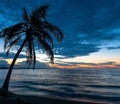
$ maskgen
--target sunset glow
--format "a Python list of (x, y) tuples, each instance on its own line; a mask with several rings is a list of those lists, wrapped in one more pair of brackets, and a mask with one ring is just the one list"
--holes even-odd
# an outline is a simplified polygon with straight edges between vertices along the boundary
[[(62, 0), (62, 1), (51, 2), (48, 0), (47, 3), (49, 2), (50, 6), (47, 19), (51, 22), (50, 23), (54, 24), (59, 27), (62, 31), (64, 35), (64, 39), (61, 43), (57, 43), (55, 39), (54, 40), (54, 65), (51, 65), (50, 62), (49, 58), (45, 53), (40, 50), (36, 50), (37, 61), (38, 61), (40, 65), (37, 66), (41, 67), (40, 63), (48, 67), (53, 68), (67, 69), (72, 68), (72, 69), (79, 68), (120, 68), (120, 41), (119, 43), (120, 37), (120, 24), (120, 20), (119, 16), (120, 12), (119, 6), (116, 6), (120, 4), (119, 3), (118, 1), (114, 2), (113, 1), (109, 2), (98, 1), (90, 2), (92, 1), (87, 1), (87, 3), (80, 0), (81, 1), (66, 1)], [(17, 23), (22, 22), (21, 16), (22, 16), (21, 12), (23, 7), (22, 5), (18, 4), (18, 7), (14, 5), (9, 0), (9, 2), (11, 6), (8, 6), (6, 2), (2, 5), (1, 3), (1, 13), (0, 17), (1, 29), (11, 26)], [(8, 57), (6, 57), (5, 52), (7, 52), (3, 50), (4, 42), (4, 41), (3, 37), (0, 41), (1, 46), (0, 49), (0, 53), (1, 67), (2, 65), (2, 61), (4, 62), (3, 63), (9, 66), (10, 65), (19, 47), (19, 43), (17, 46), (18, 48), (14, 48), (10, 50), (10, 53)], [(31, 9), (39, 6), (46, 3), (46, 1), (40, 1), (42, 0), (35, 2), (25, 2), (25, 7), (29, 14), (31, 10)], [(23, 50), (16, 62), (16, 66), (21, 67), (26, 60), (26, 54)], [(13, 12), (12, 4), (16, 9), (12, 15), (11, 12)], [(9, 9), (5, 9), (7, 5)], [(103, 6), (102, 6), (105, 2), (104, 9)], [(111, 4), (112, 6), (115, 2), (115, 4), (112, 8)], [(94, 2), (96, 2), (96, 5), (94, 5)]]

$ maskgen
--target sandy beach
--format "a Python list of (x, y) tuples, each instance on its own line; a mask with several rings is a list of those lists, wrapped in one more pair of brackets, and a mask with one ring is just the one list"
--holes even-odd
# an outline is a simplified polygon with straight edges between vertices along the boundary
[(80, 101), (80, 102), (68, 100), (55, 98), (42, 97), (38, 96), (22, 95), (19, 95), (20, 98), (29, 104), (101, 104), (99, 103), (90, 102), (84, 101)]
[(0, 97), (0, 104), (101, 104), (103, 103), (98, 103), (83, 101), (79, 101), (81, 102), (68, 100), (63, 99), (53, 98), (44, 97), (38, 96), (24, 95), (13, 95), (15, 94), (11, 95), (8, 97), (2, 98), (4, 97)]

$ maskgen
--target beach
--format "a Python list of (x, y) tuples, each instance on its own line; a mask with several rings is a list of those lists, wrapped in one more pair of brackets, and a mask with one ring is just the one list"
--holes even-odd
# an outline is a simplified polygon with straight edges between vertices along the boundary
[(1, 98), (0, 96), (0, 104), (106, 104), (101, 102), (101, 103), (90, 102), (84, 101), (78, 101), (80, 102), (76, 101), (68, 100), (55, 98), (43, 97), (38, 96), (24, 95), (13, 95), (15, 96), (10, 96), (7, 98)]
[[(12, 75), (10, 84), (9, 88), (9, 92), (10, 91), (16, 95), (20, 99), (21, 99), (26, 102), (26, 104), (75, 104), (116, 104), (120, 103), (120, 81), (119, 83), (120, 75), (120, 70), (116, 69), (99, 69), (101, 70), (95, 69), (69, 69), (63, 69), (65, 70), (57, 69), (42, 69), (38, 70), (37, 68), (34, 72), (32, 69), (21, 69), (13, 71), (13, 75)], [(4, 70), (0, 70), (0, 85), (1, 87), (7, 70), (2, 69)], [(15, 101), (15, 99), (13, 96), (13, 100)], [(0, 104), (4, 104), (2, 103), (0, 103)], [(22, 100), (17, 100), (20, 101)], [(14, 104), (16, 103), (11, 103)]]
[(101, 102), (98, 103), (90, 101), (85, 100), (87, 101), (81, 99), (81, 101), (76, 101), (61, 99), (55, 98), (43, 97), (37, 96), (23, 95), (19, 95), (21, 99), (22, 99), (26, 102), (28, 102), (28, 104), (30, 103), (31, 104), (108, 104), (103, 102), (99, 103)]

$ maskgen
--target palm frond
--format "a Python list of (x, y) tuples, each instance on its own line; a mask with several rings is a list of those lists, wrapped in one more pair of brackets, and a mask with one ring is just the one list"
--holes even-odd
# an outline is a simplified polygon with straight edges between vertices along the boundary
[(46, 41), (50, 44), (52, 48), (54, 48), (53, 43), (52, 37), (50, 35), (47, 31), (41, 30), (40, 31), (40, 32)]
[(34, 31), (35, 37), (37, 35), (42, 36), (40, 37), (44, 39), (48, 42), (46, 43), (50, 43), (49, 44), (53, 49), (54, 47), (52, 38), (48, 32), (41, 29), (37, 30), (35, 28), (35, 33)]
[(23, 8), (23, 20), (27, 23), (29, 23), (29, 17), (25, 8)]
[(35, 18), (33, 17), (30, 22), (32, 23), (30, 24), (34, 27), (40, 27), (41, 21), (40, 22), (39, 18)]
[(43, 6), (42, 6), (34, 10), (33, 11), (31, 15), (31, 19), (34, 18), (40, 18), (38, 19), (42, 18), (45, 19), (46, 17), (46, 13), (49, 6), (50, 5), (45, 5)]
[(58, 27), (53, 25), (46, 21), (44, 21), (41, 27), (43, 29), (48, 30), (52, 33), (54, 34), (58, 41), (63, 41), (61, 40), (65, 37), (64, 36), (62, 32)]
[[(19, 40), (20, 40), (20, 37), (16, 38), (16, 39), (8, 44), (4, 44), (4, 49), (7, 49), (6, 55), (7, 54), (7, 57), (12, 46), (18, 43)], [(8, 49), (7, 48), (8, 48)]]
[(60, 29), (56, 26), (51, 26), (53, 27), (49, 27), (50, 32), (52, 32), (56, 37), (58, 41), (62, 41), (63, 37), (64, 38), (63, 34)]
[(23, 25), (26, 25), (23, 23), (19, 23), (15, 25), (5, 29), (1, 31), (1, 36), (5, 38), (7, 40), (9, 40), (17, 36), (18, 34), (19, 36), (22, 31), (23, 33)]
[(41, 45), (42, 47), (45, 51), (49, 57), (50, 59), (50, 61), (53, 65), (54, 61), (53, 63), (54, 59), (54, 56), (52, 48), (45, 40), (46, 39), (42, 39), (39, 35), (37, 35), (38, 39), (37, 37), (40, 47)]
[(5, 41), (4, 48), (7, 49), (7, 55), (12, 47), (17, 44), (21, 37), (24, 36), (22, 37), (26, 36), (25, 41), (27, 42), (23, 43), (26, 45), (27, 63), (31, 65), (32, 62), (35, 69), (36, 59), (36, 55), (35, 51), (34, 40), (32, 39), (37, 39), (38, 43), (45, 51), (49, 57), (52, 64), (53, 64), (54, 59), (53, 46), (53, 42), (51, 34), (54, 34), (58, 41), (62, 41), (62, 40), (64, 37), (62, 32), (58, 27), (53, 25), (46, 21), (47, 11), (47, 10), (49, 6), (47, 4), (36, 9), (29, 15), (28, 14), (25, 8), (23, 10), (23, 18), (24, 22), (20, 23), (17, 24), (12, 26), (5, 29), (0, 32), (0, 37), (4, 37), (5, 39)]

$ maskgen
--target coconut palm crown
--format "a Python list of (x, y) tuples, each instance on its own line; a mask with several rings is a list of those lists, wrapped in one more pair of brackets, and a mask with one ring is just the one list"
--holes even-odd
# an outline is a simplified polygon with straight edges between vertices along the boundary
[[(35, 69), (36, 59), (36, 55), (35, 51), (36, 51), (35, 47), (35, 43), (37, 43), (37, 47), (38, 46), (40, 50), (41, 48), (45, 50), (46, 53), (49, 57), (52, 64), (54, 60), (53, 46), (52, 33), (56, 37), (58, 41), (61, 41), (63, 39), (63, 35), (61, 31), (58, 27), (51, 24), (46, 20), (46, 12), (48, 8), (48, 5), (44, 5), (46, 6), (42, 6), (34, 10), (33, 10), (31, 14), (28, 14), (25, 8), (23, 10), (23, 22), (17, 24), (2, 30), (0, 34), (5, 40), (4, 45), (4, 49), (7, 50), (7, 55), (8, 55), (11, 48), (12, 47), (16, 45), (18, 45), (18, 43), (21, 43), (20, 47), (17, 52), (11, 64), (7, 75), (3, 85), (2, 88), (8, 90), (9, 82), (11, 74), (12, 71), (15, 63), (20, 53), (25, 46), (26, 51), (27, 59), (28, 64), (32, 64), (32, 62)], [(21, 42), (22, 40), (22, 44)]]

